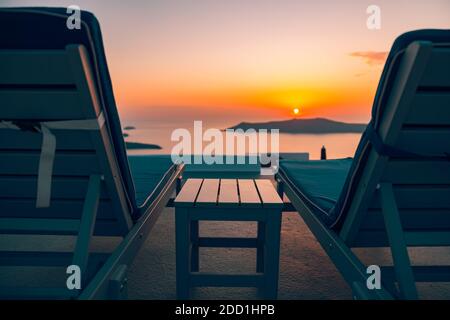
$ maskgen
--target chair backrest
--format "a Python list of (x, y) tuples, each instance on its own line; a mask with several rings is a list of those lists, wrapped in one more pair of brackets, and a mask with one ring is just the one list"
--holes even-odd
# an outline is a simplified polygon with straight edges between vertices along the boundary
[(397, 52), (391, 63), (391, 69), (385, 69), (385, 73), (389, 73), (383, 87), (384, 96), (374, 108), (375, 113), (370, 125), (378, 137), (383, 148), (376, 148), (367, 131), (359, 147), (359, 169), (353, 169), (351, 173), (360, 175), (354, 184), (354, 192), (339, 231), (343, 239), (352, 246), (384, 246), (388, 245), (385, 223), (381, 210), (383, 204), (380, 198), (380, 187), (384, 184), (392, 185), (396, 205), (398, 209), (407, 245), (416, 246), (450, 245), (450, 31), (445, 31), (449, 42), (413, 41), (404, 49)]
[[(107, 117), (105, 124), (98, 130), (83, 130), (51, 129), (56, 139), (56, 149), (53, 167), (51, 199), (50, 206), (46, 208), (36, 208), (37, 176), (42, 144), (42, 134), (23, 130), (0, 129), (0, 219), (35, 219), (36, 228), (28, 228), (30, 233), (40, 233), (39, 228), (48, 221), (57, 220), (80, 219), (87, 190), (88, 182), (91, 175), (99, 175), (103, 176), (99, 208), (94, 232), (98, 235), (125, 235), (132, 225), (131, 214), (133, 209), (128, 200), (111, 135), (109, 122)], [(87, 50), (82, 44), (67, 45), (66, 50), (0, 50), (0, 120), (20, 123), (33, 122), (96, 119), (105, 111), (98, 94), (95, 79)], [(55, 233), (65, 233), (56, 229)]]
[[(115, 198), (114, 203), (108, 204), (102, 199), (98, 219), (103, 219), (104, 223), (96, 224), (96, 234), (125, 234), (130, 224), (129, 213), (137, 211), (134, 186), (127, 159), (126, 151), (106, 60), (99, 23), (93, 14), (85, 11), (81, 11), (81, 29), (70, 29), (66, 26), (69, 15), (64, 8), (1, 8), (0, 13), (0, 29), (9, 31), (0, 33), (0, 49), (2, 53), (0, 73), (2, 87), (0, 103), (0, 120), (10, 120), (27, 118), (31, 120), (59, 120), (96, 118), (101, 110), (105, 119), (105, 127), (100, 131), (103, 145), (98, 145), (97, 140), (92, 138), (96, 133), (81, 131), (55, 130), (57, 142), (57, 151), (53, 174), (64, 176), (64, 168), (69, 167), (74, 171), (79, 170), (78, 176), (86, 177), (88, 167), (92, 164), (91, 170), (96, 173), (98, 166), (108, 164), (110, 168), (102, 168), (110, 198)], [(26, 146), (18, 141), (7, 145), (8, 139), (1, 138), (0, 143), (4, 143), (1, 166), (4, 166), (5, 175), (9, 174), (6, 165), (17, 165), (16, 172), (36, 174), (37, 162), (27, 164), (26, 160), (14, 161), (18, 156), (5, 161), (12, 144), (16, 149), (27, 151)], [(50, 210), (40, 209), (27, 211), (27, 207), (21, 208), (26, 202), (15, 198), (10, 193), (10, 205), (2, 201), (1, 214), (12, 213), (32, 217), (34, 213), (43, 217), (52, 216)], [(80, 203), (73, 205), (70, 199), (59, 197), (64, 200), (60, 208), (54, 210), (58, 215), (70, 217), (79, 214)], [(23, 132), (8, 132), (3, 130), (2, 134), (13, 135), (25, 143), (33, 143), (37, 147), (43, 139), (39, 135)], [(52, 205), (56, 205), (53, 200), (61, 189), (56, 178), (53, 185), (52, 198)], [(65, 193), (76, 194), (73, 184)], [(97, 166), (87, 160), (97, 157)], [(76, 149), (84, 157), (76, 157)], [(80, 181), (74, 180), (81, 190)], [(0, 196), (7, 193), (0, 189)], [(114, 182), (108, 178), (112, 175)], [(92, 153), (94, 146), (96, 154)], [(105, 156), (109, 162), (104, 162)], [(90, 139), (93, 144), (89, 146)]]

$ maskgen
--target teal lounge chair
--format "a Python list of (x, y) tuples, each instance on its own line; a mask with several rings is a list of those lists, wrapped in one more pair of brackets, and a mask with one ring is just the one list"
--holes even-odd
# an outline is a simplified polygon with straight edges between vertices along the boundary
[[(0, 9), (0, 29), (5, 31), (0, 36), (0, 235), (21, 235), (10, 243), (2, 243), (2, 247), (11, 245), (12, 250), (0, 252), (0, 265), (19, 270), (21, 266), (52, 267), (78, 266), (81, 271), (81, 289), (69, 290), (65, 283), (56, 288), (44, 287), (16, 287), (0, 288), (0, 298), (71, 298), (92, 299), (121, 298), (125, 296), (127, 269), (159, 216), (176, 189), (183, 166), (173, 165), (169, 157), (134, 157), (128, 161), (106, 62), (99, 25), (95, 17), (89, 12), (81, 12), (81, 30), (69, 30), (66, 25), (66, 9), (32, 8), (16, 9)], [(76, 237), (74, 252), (20, 252), (13, 248), (20, 247), (20, 239), (30, 235), (55, 235)], [(93, 236), (122, 237), (121, 241), (110, 254), (91, 252), (90, 247)]]
[[(416, 281), (450, 281), (450, 266), (411, 266), (407, 248), (414, 247), (450, 246), (450, 30), (420, 30), (404, 34), (396, 40), (388, 57), (377, 92), (370, 122), (360, 141), (354, 159), (303, 162), (295, 161), (281, 161), (277, 178), (280, 193), (284, 191), (295, 209), (299, 213), (351, 288), (356, 298), (385, 299), (418, 299)], [(381, 278), (383, 285), (381, 289), (369, 290), (366, 284), (368, 276), (366, 267), (350, 249), (358, 247), (390, 247), (393, 259), (393, 267), (381, 267)]]

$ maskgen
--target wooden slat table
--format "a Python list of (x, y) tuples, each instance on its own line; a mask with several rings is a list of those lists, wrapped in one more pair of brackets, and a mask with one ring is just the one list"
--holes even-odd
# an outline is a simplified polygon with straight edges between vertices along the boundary
[[(176, 216), (176, 255), (177, 277), (177, 296), (180, 300), (189, 298), (190, 287), (203, 286), (240, 287), (259, 287), (263, 289), (265, 298), (272, 299), (277, 297), (279, 265), (279, 256), (282, 201), (271, 181), (263, 179), (188, 179), (174, 201)], [(236, 275), (208, 274), (199, 272), (199, 247), (216, 247), (257, 248), (256, 274), (247, 275)], [(200, 220), (230, 221), (258, 221), (258, 231), (256, 238), (223, 238), (199, 237), (199, 224)]]

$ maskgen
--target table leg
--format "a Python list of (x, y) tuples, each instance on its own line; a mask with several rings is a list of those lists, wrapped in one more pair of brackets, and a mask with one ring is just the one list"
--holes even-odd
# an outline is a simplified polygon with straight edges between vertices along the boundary
[(199, 221), (197, 220), (193, 220), (195, 221), (191, 221), (190, 225), (191, 229), (190, 230), (192, 247), (191, 252), (191, 271), (194, 272), (198, 272), (199, 270), (199, 247), (198, 243), (199, 233)]
[(184, 208), (175, 208), (176, 232), (176, 279), (177, 299), (189, 299), (189, 250), (190, 245), (189, 228), (189, 223), (188, 210)]
[(281, 213), (279, 209), (277, 210), (268, 210), (267, 212), (266, 229), (264, 271), (265, 285), (265, 289), (264, 291), (266, 299), (277, 299), (278, 286), (279, 268), (280, 244), (281, 220)]
[(257, 226), (257, 247), (256, 268), (256, 272), (259, 273), (263, 273), (264, 271), (264, 253), (265, 233), (265, 222), (261, 221), (258, 221)]

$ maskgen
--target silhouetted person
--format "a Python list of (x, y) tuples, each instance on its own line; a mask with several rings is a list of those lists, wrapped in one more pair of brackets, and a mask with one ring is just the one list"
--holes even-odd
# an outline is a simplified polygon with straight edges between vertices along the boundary
[(321, 151), (321, 155), (320, 159), (322, 160), (326, 160), (327, 159), (326, 150), (325, 146), (322, 146)]

